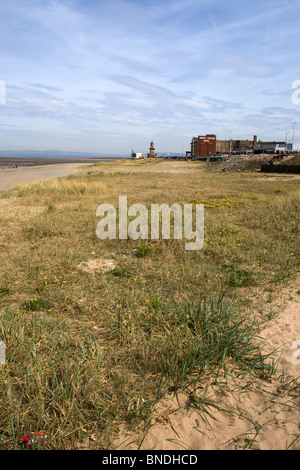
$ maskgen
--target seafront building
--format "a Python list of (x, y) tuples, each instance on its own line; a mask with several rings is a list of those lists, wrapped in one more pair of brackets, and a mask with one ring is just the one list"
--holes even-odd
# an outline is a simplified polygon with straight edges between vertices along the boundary
[(211, 156), (216, 154), (216, 135), (212, 134), (206, 134), (206, 136), (202, 136), (194, 137), (191, 142), (191, 155), (192, 157), (201, 156)]
[(238, 140), (229, 139), (227, 140), (220, 140), (216, 138), (216, 135), (212, 134), (207, 134), (204, 136), (193, 137), (191, 141), (191, 152), (187, 152), (193, 157), (200, 157), (236, 153), (256, 153), (271, 152), (278, 153), (292, 150), (292, 145), (282, 141), (279, 142), (275, 141), (265, 141), (257, 140), (257, 136), (255, 134), (252, 139)]

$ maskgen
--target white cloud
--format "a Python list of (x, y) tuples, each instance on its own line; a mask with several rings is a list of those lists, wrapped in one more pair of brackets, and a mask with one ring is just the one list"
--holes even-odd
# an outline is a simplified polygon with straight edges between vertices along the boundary
[[(1, 107), (0, 122), (26, 130), (33, 147), (41, 142), (36, 136), (40, 128), (45, 140), (52, 142), (54, 134), (58, 147), (69, 145), (71, 135), (76, 136), (77, 149), (84, 151), (87, 144), (104, 145), (104, 150), (121, 151), (125, 143), (135, 139), (140, 142), (149, 135), (160, 137), (165, 144), (169, 138), (181, 147), (183, 139), (188, 148), (192, 135), (209, 132), (221, 133), (232, 127), (242, 138), (257, 128), (257, 132), (273, 133), (274, 139), (281, 138), (289, 121), (296, 118), (300, 106), (293, 105), (291, 83), (300, 78), (300, 62), (298, 21), (300, 10), (298, 1), (271, 0), (267, 3), (256, 0), (250, 2), (211, 0), (171, 0), (167, 2), (139, 0), (114, 0), (107, 2), (75, 0), (12, 0), (0, 3), (2, 26), (0, 37), (1, 80), (7, 85), (6, 104)], [(105, 147), (105, 136), (114, 135), (112, 150), (110, 141)], [(60, 126), (68, 132), (58, 132)], [(15, 133), (10, 145), (16, 141)], [(9, 127), (6, 135), (9, 140)]]

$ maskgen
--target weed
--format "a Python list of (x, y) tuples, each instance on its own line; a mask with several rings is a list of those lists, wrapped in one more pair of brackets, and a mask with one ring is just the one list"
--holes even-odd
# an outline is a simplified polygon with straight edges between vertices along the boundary
[(49, 310), (52, 308), (52, 304), (48, 302), (48, 301), (41, 298), (37, 299), (38, 298), (32, 298), (27, 300), (21, 304), (21, 308), (23, 308), (28, 311), (33, 312), (45, 310)]
[(9, 295), (10, 291), (10, 290), (6, 282), (5, 281), (5, 285), (0, 285), (0, 297), (2, 297), (8, 295)]
[(232, 287), (248, 287), (256, 285), (256, 281), (253, 275), (253, 273), (247, 270), (239, 269), (236, 266), (232, 265), (225, 265), (221, 268), (229, 273), (228, 281), (227, 281), (229, 286)]
[(136, 253), (137, 257), (144, 257), (149, 255), (153, 252), (153, 248), (148, 244), (144, 243), (142, 243), (137, 249)]

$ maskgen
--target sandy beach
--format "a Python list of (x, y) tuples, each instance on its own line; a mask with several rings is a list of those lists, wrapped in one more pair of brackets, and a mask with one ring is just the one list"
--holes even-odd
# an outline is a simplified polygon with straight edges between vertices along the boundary
[(44, 165), (13, 168), (0, 168), (0, 191), (12, 189), (18, 184), (29, 183), (33, 182), (39, 179), (48, 180), (60, 177), (64, 177), (77, 172), (84, 166), (91, 164), (89, 163), (62, 163), (58, 164)]

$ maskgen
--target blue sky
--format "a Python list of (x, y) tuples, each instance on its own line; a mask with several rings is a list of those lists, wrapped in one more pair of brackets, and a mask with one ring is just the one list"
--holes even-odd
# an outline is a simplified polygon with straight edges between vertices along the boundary
[(56, 150), (128, 154), (133, 147), (138, 152), (147, 152), (150, 141), (154, 140), (157, 152), (180, 152), (189, 150), (191, 137), (214, 132), (219, 139), (251, 138), (255, 134), (262, 140), (292, 140), (292, 123), (296, 121), (294, 142), (300, 142), (300, 104), (292, 99), (293, 92), (292, 83), (300, 78), (300, 0), (221, 0), (11, 0), (0, 2), (0, 83), (5, 84), (5, 102), (0, 100), (0, 150), (13, 149)]

